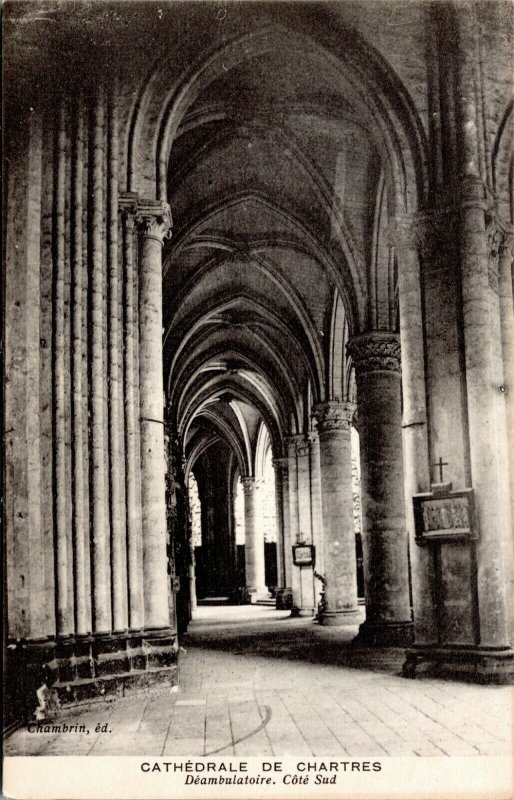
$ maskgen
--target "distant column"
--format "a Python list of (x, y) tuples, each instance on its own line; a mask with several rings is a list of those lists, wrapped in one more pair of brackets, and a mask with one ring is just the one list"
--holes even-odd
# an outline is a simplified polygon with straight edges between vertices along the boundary
[(264, 542), (262, 528), (256, 525), (256, 510), (255, 506), (257, 485), (255, 477), (244, 477), (242, 481), (244, 496), (245, 540), (245, 556), (246, 588), (253, 601), (260, 595), (268, 595), (265, 580)]
[(283, 489), (283, 475), (284, 467), (282, 459), (273, 459), (273, 465), (275, 472), (275, 491), (276, 513), (276, 534), (277, 540), (276, 544), (277, 566), (277, 587), (285, 587), (284, 546), (284, 512)]
[[(321, 575), (325, 574), (324, 562), (325, 560), (323, 544), (323, 524), (322, 509), (320, 443), (318, 432), (313, 429), (308, 435), (310, 446), (309, 459), (310, 457), (310, 488), (311, 510), (312, 540), (315, 547), (315, 571)], [(321, 595), (322, 585), (319, 579), (314, 578), (314, 590), (316, 607)]]
[[(310, 466), (310, 441), (304, 433), (287, 437), (288, 457), (290, 524), (291, 534), (291, 548), (298, 543), (313, 544), (312, 531), (311, 485)], [(297, 566), (293, 563), (291, 569), (291, 586), (293, 594), (293, 606), (292, 613), (296, 616), (313, 616), (316, 610), (314, 590), (313, 568), (309, 566)]]
[(291, 588), (291, 573), (292, 565), (291, 542), (290, 502), (289, 475), (288, 458), (275, 459), (275, 463), (279, 466), (281, 473), (281, 479), (283, 522), (283, 545), (284, 567), (284, 587)]

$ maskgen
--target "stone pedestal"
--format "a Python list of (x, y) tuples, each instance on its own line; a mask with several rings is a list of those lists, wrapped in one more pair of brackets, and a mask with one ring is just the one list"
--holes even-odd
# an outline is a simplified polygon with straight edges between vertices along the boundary
[(356, 557), (353, 509), (351, 454), (351, 422), (355, 408), (352, 403), (331, 401), (320, 405), (314, 410), (318, 425), (320, 452), (323, 532), (323, 556), (325, 587), (325, 606), (319, 622), (324, 625), (337, 625), (356, 624), (359, 618), (357, 595)]
[(22, 716), (26, 719), (49, 719), (59, 714), (62, 708), (78, 706), (102, 699), (107, 700), (126, 695), (130, 691), (162, 690), (162, 683), (171, 686), (178, 682), (177, 647), (176, 635), (163, 632), (156, 634), (140, 631), (127, 634), (102, 634), (90, 636), (68, 636), (55, 639), (22, 640), (11, 644), (8, 649), (8, 667), (11, 672), (19, 675), (23, 686), (19, 701), (23, 703)]
[(397, 646), (412, 641), (412, 619), (409, 580), (408, 545), (405, 515), (402, 454), (400, 346), (399, 336), (388, 332), (373, 332), (353, 338), (347, 347), (356, 369), (358, 410), (361, 434), (361, 478), (366, 609), (366, 620), (362, 627), (358, 637), (367, 643), (385, 646)]
[(245, 558), (246, 588), (252, 602), (268, 596), (268, 592), (265, 582), (265, 571), (264, 542), (262, 530), (256, 524), (256, 479), (252, 477), (244, 477), (242, 481), (244, 496), (245, 542)]

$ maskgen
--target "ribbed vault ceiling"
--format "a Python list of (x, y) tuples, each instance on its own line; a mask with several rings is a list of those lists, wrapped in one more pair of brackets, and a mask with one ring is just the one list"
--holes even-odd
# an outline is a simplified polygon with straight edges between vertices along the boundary
[(164, 312), (167, 391), (189, 453), (202, 437), (223, 438), (234, 450), (241, 472), (253, 473), (252, 458), (247, 444), (254, 448), (256, 423), (266, 422), (276, 457), (284, 453), (283, 436), (304, 431), (309, 425), (310, 408), (333, 391), (329, 360), (334, 351), (343, 354), (343, 347), (330, 340), (343, 334), (340, 322), (334, 325), (334, 307), (341, 307), (351, 329), (357, 330), (366, 304), (367, 269), (370, 264), (378, 195), (384, 196), (384, 177), (388, 170), (387, 159), (381, 159), (378, 134), (365, 99), (343, 70), (334, 69), (313, 49), (293, 44), (288, 48), (278, 46), (227, 69), (198, 95), (183, 119), (172, 146), (168, 169), (168, 194), (174, 216), (174, 234), (164, 256)]

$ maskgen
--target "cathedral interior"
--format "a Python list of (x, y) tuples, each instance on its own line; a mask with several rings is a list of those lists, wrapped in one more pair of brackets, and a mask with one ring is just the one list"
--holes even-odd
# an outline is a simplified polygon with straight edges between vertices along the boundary
[(337, 2), (58, 2), (39, 0), (5, 5), (4, 259), (5, 364), (4, 649), (8, 697), (5, 723), (56, 714), (62, 707), (179, 684), (180, 645), (201, 605), (271, 606), (334, 632), (370, 652), (400, 651), (406, 686), (430, 673), (480, 683), (509, 683), (514, 673), (511, 615), (512, 502), (514, 495), (514, 318), (512, 274), (514, 235), (512, 55), (513, 9), (508, 2), (383, 2), (348, 0)]

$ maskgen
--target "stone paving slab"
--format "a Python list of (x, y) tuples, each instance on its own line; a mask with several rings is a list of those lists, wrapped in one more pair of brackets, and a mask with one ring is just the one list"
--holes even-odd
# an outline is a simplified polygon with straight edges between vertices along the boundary
[[(18, 730), (4, 742), (5, 755), (144, 755), (188, 757), (210, 754), (233, 756), (336, 756), (346, 757), (504, 755), (512, 751), (512, 690), (508, 687), (483, 686), (423, 677), (410, 682), (399, 675), (404, 656), (402, 650), (353, 648), (350, 643), (358, 628), (322, 628), (309, 619), (294, 619), (269, 607), (202, 607), (184, 639), (180, 657), (180, 691), (163, 690), (157, 694), (126, 697), (69, 713), (50, 724), (84, 725), (89, 733), (30, 733), (25, 729)], [(98, 723), (107, 724), (108, 733), (94, 731)]]

